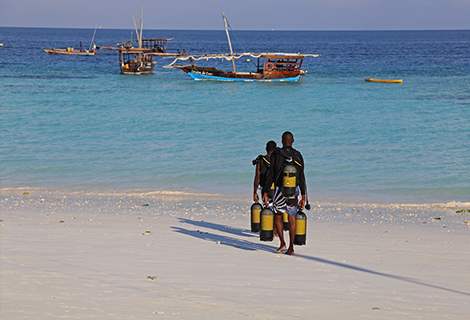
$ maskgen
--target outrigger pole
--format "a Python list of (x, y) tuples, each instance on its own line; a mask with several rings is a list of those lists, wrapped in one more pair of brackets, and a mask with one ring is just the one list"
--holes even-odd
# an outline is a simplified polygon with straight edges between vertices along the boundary
[[(223, 11), (223, 16), (225, 28), (226, 34), (227, 36), (230, 49), (231, 56), (233, 56), (233, 52), (230, 38), (228, 30), (227, 21), (224, 13)], [(235, 63), (235, 61), (232, 57), (233, 72), (236, 72)]]

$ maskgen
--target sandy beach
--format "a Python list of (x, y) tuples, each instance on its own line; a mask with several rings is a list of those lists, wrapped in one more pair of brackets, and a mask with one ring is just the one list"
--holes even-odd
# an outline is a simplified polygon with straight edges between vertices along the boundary
[(221, 195), (193, 195), (160, 192), (114, 193), (45, 191), (40, 189), (3, 189), (1, 198), (0, 231), (1, 274), (0, 319), (338, 319), (467, 319), (470, 312), (470, 227), (469, 203), (454, 203), (427, 205), (389, 205), (312, 203), (313, 210), (307, 212), (307, 245), (296, 247), (295, 256), (274, 253), (279, 241), (263, 242), (249, 228), (249, 199), (229, 199)]

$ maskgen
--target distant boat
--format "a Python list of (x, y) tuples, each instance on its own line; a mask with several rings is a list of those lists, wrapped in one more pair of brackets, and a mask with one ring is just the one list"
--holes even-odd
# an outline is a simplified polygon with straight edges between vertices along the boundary
[(77, 55), (88, 56), (92, 56), (96, 55), (97, 51), (96, 52), (96, 47), (95, 44), (91, 50), (77, 50), (71, 47), (69, 47), (65, 49), (53, 48), (42, 48), (45, 52), (49, 54), (64, 55)]
[[(230, 37), (227, 29), (228, 25), (224, 12), (223, 14), (225, 29), (230, 49), (230, 54), (183, 55), (177, 57), (167, 68), (176, 68), (182, 70), (195, 80), (232, 81), (301, 81), (306, 72), (301, 69), (302, 62), (305, 57), (318, 57), (318, 54), (283, 53), (233, 53)], [(233, 71), (224, 71), (211, 67), (201, 67), (196, 65), (194, 61), (203, 60), (208, 60), (211, 59), (224, 59), (232, 62)], [(239, 59), (248, 56), (257, 59), (256, 71), (252, 72), (236, 72), (235, 59)], [(182, 65), (174, 64), (178, 61), (188, 61), (192, 64), (188, 65)]]
[[(99, 49), (112, 50), (119, 50), (119, 61), (122, 74), (131, 75), (149, 74), (153, 73), (153, 70), (156, 63), (153, 59), (153, 56), (167, 56), (165, 55), (175, 56), (175, 54), (166, 54), (166, 47), (167, 41), (172, 39), (143, 39), (139, 41), (130, 41), (118, 43), (116, 47), (99, 47)], [(135, 48), (131, 45), (135, 43), (139, 43), (139, 47)]]
[[(310, 56), (316, 57), (319, 55), (287, 53), (243, 53), (241, 54), (223, 54), (201, 55), (194, 55), (178, 56), (173, 63), (167, 66), (169, 68), (176, 68), (181, 70), (188, 74), (192, 79), (197, 80), (230, 81), (281, 81), (292, 82), (301, 81), (303, 76), (308, 73), (300, 68), (305, 57)], [(221, 59), (232, 61), (243, 57), (251, 57), (257, 59), (256, 71), (250, 72), (225, 71), (219, 70), (213, 67), (202, 67), (198, 66), (193, 62), (196, 60)], [(173, 64), (179, 60), (190, 60), (191, 65), (181, 65)]]
[[(49, 54), (64, 55), (76, 55), (89, 56), (93, 56), (97, 54), (96, 46), (93, 42), (98, 26), (96, 26), (94, 32), (89, 49), (82, 49), (82, 48), (78, 50), (72, 47), (67, 47), (66, 49), (56, 48), (42, 48), (45, 52)], [(80, 41), (80, 45), (81, 47), (81, 43)]]
[(365, 81), (368, 82), (388, 83), (402, 83), (403, 81), (403, 79), (378, 79), (366, 78)]
[[(142, 8), (140, 24), (140, 32), (137, 32), (137, 28), (135, 24), (135, 18), (134, 21), (135, 29), (138, 40), (117, 43), (115, 47), (107, 46), (109, 47), (99, 47), (99, 49), (112, 50), (119, 50), (119, 60), (121, 73), (127, 75), (152, 74), (156, 63), (153, 59), (153, 56), (174, 56), (177, 54), (166, 54), (166, 48), (167, 42), (173, 38), (167, 39), (157, 39), (153, 38), (149, 39), (142, 39), (143, 17), (143, 8)], [(133, 44), (139, 44), (136, 49)]]
[(2, 45), (4, 44), (0, 43), (0, 48), (4, 46)]

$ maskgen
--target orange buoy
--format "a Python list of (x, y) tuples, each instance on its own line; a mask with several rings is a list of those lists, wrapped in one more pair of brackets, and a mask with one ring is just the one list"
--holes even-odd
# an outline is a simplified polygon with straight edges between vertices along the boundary
[(265, 66), (265, 70), (267, 71), (271, 71), (274, 70), (274, 64), (272, 62), (268, 62)]

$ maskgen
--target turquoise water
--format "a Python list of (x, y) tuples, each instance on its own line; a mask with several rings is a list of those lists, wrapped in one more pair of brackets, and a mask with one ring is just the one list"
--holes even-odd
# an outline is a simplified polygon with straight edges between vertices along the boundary
[[(117, 52), (100, 50), (96, 57), (49, 56), (40, 47), (77, 47), (80, 40), (87, 47), (94, 30), (78, 29), (50, 29), (0, 28), (0, 41), (5, 45), (0, 50), (1, 110), (1, 187), (38, 187), (104, 189), (143, 188), (246, 195), (250, 199), (254, 169), (250, 161), (264, 151), (265, 143), (272, 139), (279, 143), (283, 130), (293, 131), (296, 140), (294, 146), (304, 154), (310, 200), (322, 201), (413, 202), (470, 201), (470, 31), (332, 32), (271, 32), (241, 31), (236, 34), (245, 49), (253, 52), (264, 51), (318, 53), (322, 57), (306, 59), (303, 68), (309, 72), (302, 83), (242, 83), (196, 82), (179, 70), (161, 68), (173, 60), (159, 58), (153, 75), (127, 76), (119, 74)], [(145, 37), (176, 37), (168, 44), (168, 51), (185, 50), (193, 54), (228, 52), (224, 31), (155, 31), (144, 32)], [(100, 30), (95, 40), (99, 47), (130, 39), (130, 30)], [(363, 78), (403, 78), (403, 84), (366, 83)], [(215, 60), (214, 66), (228, 70), (231, 65)], [(249, 70), (251, 62), (241, 61), (238, 69)], [(243, 51), (235, 41), (235, 51)]]

